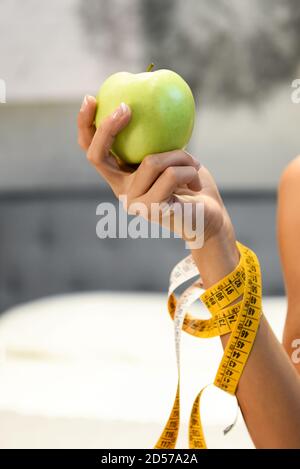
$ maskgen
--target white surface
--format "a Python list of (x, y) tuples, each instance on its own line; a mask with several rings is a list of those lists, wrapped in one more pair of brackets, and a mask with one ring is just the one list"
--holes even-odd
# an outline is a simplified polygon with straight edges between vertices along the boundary
[[(0, 319), (0, 340), (2, 356), (0, 371), (0, 426), (6, 430), (0, 437), (0, 447), (152, 447), (160, 433), (171, 409), (176, 389), (176, 370), (172, 323), (166, 310), (166, 295), (148, 294), (89, 293), (56, 297), (38, 301), (12, 309)], [(183, 333), (182, 340), (182, 421), (185, 427), (193, 401), (200, 388), (213, 381), (222, 353), (219, 339), (200, 340)], [(237, 427), (224, 438), (221, 430), (234, 419), (236, 410), (235, 399), (216, 389), (209, 387), (206, 392), (200, 405), (209, 447), (253, 447), (240, 415)], [(285, 300), (281, 298), (266, 298), (264, 310), (276, 334), (280, 337), (285, 315)], [(180, 437), (180, 445), (186, 448), (187, 436), (185, 428)]]

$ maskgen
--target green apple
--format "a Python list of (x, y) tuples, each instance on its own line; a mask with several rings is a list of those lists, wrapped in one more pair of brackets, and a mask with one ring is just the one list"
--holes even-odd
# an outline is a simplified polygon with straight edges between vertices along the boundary
[(101, 124), (102, 120), (109, 115), (124, 101), (132, 110), (132, 117), (130, 123), (117, 135), (112, 148), (113, 153), (127, 163), (140, 163), (146, 155), (185, 148), (192, 134), (195, 112), (195, 105), (193, 96), (190, 88), (183, 78), (173, 71), (164, 69), (136, 74), (121, 72), (111, 75), (102, 85), (97, 96), (97, 110), (95, 122), (97, 127)]

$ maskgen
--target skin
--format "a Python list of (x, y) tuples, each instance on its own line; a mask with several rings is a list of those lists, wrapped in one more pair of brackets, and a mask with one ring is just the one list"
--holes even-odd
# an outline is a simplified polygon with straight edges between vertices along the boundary
[[(278, 236), (281, 259), (288, 301), (288, 309), (283, 338), (283, 344), (288, 354), (292, 359), (297, 370), (300, 374), (300, 272), (300, 245), (299, 241), (300, 225), (299, 196), (300, 166), (300, 157), (298, 157), (287, 167), (283, 174), (279, 185), (278, 198)], [(296, 348), (299, 350), (296, 356), (297, 360), (293, 360)]]
[[(206, 289), (214, 284), (236, 268), (239, 258), (234, 230), (213, 178), (207, 169), (200, 165), (192, 156), (181, 150), (157, 155), (149, 155), (135, 171), (119, 163), (109, 152), (115, 135), (127, 125), (131, 117), (131, 112), (128, 107), (118, 108), (113, 115), (108, 117), (97, 131), (93, 125), (96, 108), (96, 103), (94, 97), (86, 97), (78, 116), (78, 142), (82, 149), (86, 151), (88, 160), (109, 184), (117, 197), (121, 194), (127, 194), (130, 201), (142, 201), (146, 203), (167, 201), (173, 194), (178, 192), (192, 194), (194, 202), (203, 201), (205, 206), (204, 223), (204, 246), (200, 249), (190, 249), (201, 274)], [(256, 448), (300, 448), (300, 378), (283, 348), (275, 337), (263, 315), (255, 342), (239, 384), (237, 396), (248, 429)], [(228, 340), (228, 335), (221, 338), (224, 348)]]

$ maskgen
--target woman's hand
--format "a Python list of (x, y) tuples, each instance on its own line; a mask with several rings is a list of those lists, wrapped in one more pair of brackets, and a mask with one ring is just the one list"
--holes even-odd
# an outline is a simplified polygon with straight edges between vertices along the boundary
[[(96, 130), (94, 123), (96, 108), (96, 99), (88, 95), (84, 100), (78, 116), (78, 142), (82, 149), (86, 151), (88, 160), (108, 183), (117, 197), (126, 198), (126, 209), (132, 213), (131, 207), (137, 204), (142, 204), (146, 207), (149, 220), (164, 223), (163, 216), (158, 220), (151, 218), (151, 204), (164, 204), (173, 210), (175, 201), (183, 207), (188, 202), (192, 208), (188, 216), (182, 209), (182, 238), (191, 241), (195, 241), (186, 227), (191, 226), (196, 229), (196, 239), (204, 238), (204, 246), (209, 248), (209, 263), (217, 274), (223, 276), (223, 268), (215, 268), (216, 260), (221, 266), (223, 257), (227, 258), (229, 249), (231, 261), (230, 270), (236, 265), (238, 258), (233, 227), (211, 174), (193, 156), (182, 150), (178, 150), (147, 156), (135, 171), (117, 159), (110, 151), (115, 137), (129, 122), (131, 118), (131, 110), (123, 102), (113, 114), (105, 119), (100, 127)], [(197, 207), (204, 208), (204, 227), (196, 227)], [(207, 257), (207, 249), (194, 249), (193, 253), (196, 261)], [(179, 228), (176, 222), (176, 210), (172, 212), (173, 218), (172, 229), (177, 232)], [(215, 275), (208, 275), (208, 282), (215, 280)], [(204, 271), (201, 265), (202, 277)]]

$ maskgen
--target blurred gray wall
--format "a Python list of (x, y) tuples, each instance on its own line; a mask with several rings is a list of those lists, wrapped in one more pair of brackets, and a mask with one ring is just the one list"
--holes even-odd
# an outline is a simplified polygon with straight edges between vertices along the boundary
[(156, 68), (170, 68), (181, 74), (191, 86), (197, 103), (197, 118), (190, 148), (213, 173), (222, 188), (275, 189), (282, 169), (299, 151), (300, 106), (291, 102), (291, 82), (300, 75), (300, 4), (298, 0), (214, 0), (189, 0), (185, 2), (178, 0), (74, 0), (43, 2), (36, 0), (1, 0), (0, 5), (0, 78), (7, 82), (7, 105), (0, 104), (0, 188), (89, 184), (97, 181), (80, 157), (76, 142), (76, 114), (85, 93), (96, 94), (100, 85), (109, 74), (122, 70), (138, 73), (146, 69), (148, 63), (154, 61)]
[(7, 104), (0, 104), (0, 309), (27, 299), (60, 292), (95, 289), (157, 290), (166, 288), (169, 270), (186, 252), (179, 241), (149, 240), (98, 240), (95, 233), (97, 202), (110, 200), (111, 192), (89, 165), (77, 145), (76, 118), (84, 93), (95, 94), (103, 80), (111, 73), (124, 70), (136, 73), (144, 70), (152, 60), (158, 68), (170, 68), (181, 74), (191, 84), (197, 103), (197, 115), (194, 132), (189, 148), (213, 173), (223, 193), (237, 229), (238, 237), (256, 250), (260, 256), (264, 273), (265, 292), (275, 294), (283, 292), (275, 235), (276, 189), (282, 169), (299, 153), (300, 106), (291, 102), (291, 82), (299, 76), (300, 38), (300, 4), (298, 0), (238, 0), (228, 1), (168, 0), (73, 0), (42, 2), (38, 0), (1, 0), (0, 5), (0, 78), (6, 80)]
[[(290, 102), (289, 89), (287, 94), (280, 93), (259, 110), (252, 110), (244, 105), (227, 111), (209, 108), (198, 111), (195, 127), (189, 150), (205, 165), (211, 170), (221, 188), (228, 190), (238, 189), (265, 190), (276, 190), (281, 171), (300, 151), (299, 127), (300, 123), (300, 106)], [(0, 104), (0, 190), (34, 188), (89, 187), (93, 185), (103, 185), (103, 182), (87, 163), (84, 154), (77, 145), (76, 122), (77, 114), (81, 103), (79, 99), (74, 102), (37, 102)]]
[[(178, 239), (100, 239), (96, 237), (96, 224), (99, 219), (96, 215), (96, 207), (101, 201), (116, 203), (111, 193), (104, 189), (86, 190), (67, 190), (46, 190), (4, 193), (0, 194), (0, 311), (14, 304), (53, 294), (78, 291), (99, 290), (167, 291), (169, 274), (174, 265), (188, 253), (183, 242)], [(265, 294), (283, 294), (283, 289), (275, 236), (275, 222), (276, 200), (274, 192), (261, 193), (257, 192), (224, 192), (223, 196), (233, 220), (239, 240), (255, 250), (261, 261)]]

